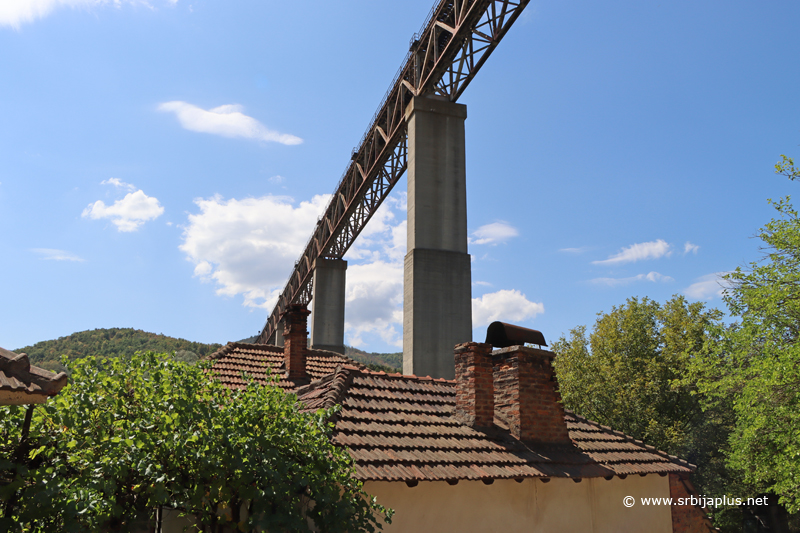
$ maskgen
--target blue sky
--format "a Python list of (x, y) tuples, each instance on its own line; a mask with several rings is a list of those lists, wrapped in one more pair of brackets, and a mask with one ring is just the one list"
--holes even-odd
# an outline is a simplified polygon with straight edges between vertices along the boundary
[[(237, 340), (257, 333), (369, 122), (433, 0), (317, 2), (142, 0), (5, 0), (0, 9), (0, 346), (10, 349), (88, 329), (126, 326), (207, 343)], [(716, 276), (760, 257), (755, 232), (775, 213), (765, 200), (789, 194), (798, 186), (771, 172), (781, 153), (800, 158), (800, 44), (795, 33), (800, 7), (798, 1), (647, 1), (533, 0), (459, 101), (469, 106), (466, 127), (469, 226), (472, 256), (475, 340), (482, 340), (487, 322), (497, 319), (540, 329), (549, 341), (636, 295), (663, 301), (675, 293), (722, 308)], [(405, 253), (404, 178), (349, 254), (346, 342), (371, 351), (399, 351), (402, 337), (402, 259)]]

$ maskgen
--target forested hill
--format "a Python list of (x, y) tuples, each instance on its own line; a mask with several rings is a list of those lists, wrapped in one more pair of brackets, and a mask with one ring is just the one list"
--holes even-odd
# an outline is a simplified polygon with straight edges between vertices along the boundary
[(33, 364), (51, 370), (63, 370), (59, 363), (62, 355), (66, 355), (71, 359), (92, 356), (114, 357), (127, 353), (131, 354), (137, 351), (176, 352), (181, 359), (194, 360), (201, 356), (211, 353), (220, 348), (221, 344), (205, 344), (129, 328), (110, 328), (83, 331), (53, 340), (42, 341), (30, 346), (14, 349), (15, 353), (27, 353)]
[[(88, 356), (116, 357), (120, 354), (132, 354), (137, 351), (176, 352), (176, 357), (184, 361), (194, 362), (204, 355), (212, 353), (222, 346), (218, 344), (205, 344), (129, 328), (108, 328), (82, 331), (57, 339), (39, 342), (33, 345), (11, 350), (17, 353), (27, 353), (32, 363), (48, 370), (58, 371), (65, 370), (59, 363), (62, 355), (67, 355), (70, 360)], [(385, 354), (377, 353), (368, 353), (346, 345), (346, 355), (376, 370), (395, 372), (402, 368), (402, 353)], [(256, 338), (244, 339), (239, 342), (252, 342)]]

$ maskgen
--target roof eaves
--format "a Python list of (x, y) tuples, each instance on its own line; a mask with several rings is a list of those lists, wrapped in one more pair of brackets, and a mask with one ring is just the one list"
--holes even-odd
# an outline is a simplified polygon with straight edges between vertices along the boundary
[(580, 421), (594, 426), (600, 429), (605, 433), (609, 433), (623, 438), (624, 442), (629, 442), (637, 445), (654, 454), (665, 458), (670, 462), (679, 464), (679, 465), (689, 469), (693, 472), (697, 470), (697, 466), (689, 462), (667, 453), (630, 436), (620, 431), (615, 430), (608, 426), (606, 426), (582, 416), (568, 409), (564, 409), (565, 413), (572, 416)]

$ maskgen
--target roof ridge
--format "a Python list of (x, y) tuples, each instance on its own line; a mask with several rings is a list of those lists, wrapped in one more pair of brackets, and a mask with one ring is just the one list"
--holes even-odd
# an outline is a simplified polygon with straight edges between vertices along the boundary
[(219, 359), (228, 354), (232, 352), (235, 347), (233, 342), (229, 342), (214, 352), (205, 356), (201, 357), (201, 360), (214, 360)]
[(326, 393), (324, 403), (325, 408), (329, 408), (341, 403), (345, 394), (348, 390), (353, 381), (354, 375), (353, 370), (359, 371), (359, 369), (350, 365), (345, 365), (339, 364), (332, 374), (331, 380), (332, 384), (330, 388)]
[(278, 346), (265, 344), (258, 344), (239, 342), (229, 341), (228, 343), (216, 351), (201, 358), (203, 360), (217, 360), (231, 353), (238, 348), (262, 351), (274, 354), (279, 354), (283, 353), (283, 348)]
[(366, 368), (358, 369), (361, 373), (373, 376), (377, 376), (395, 379), (403, 379), (439, 383), (445, 383), (456, 384), (456, 379), (449, 380), (445, 378), (433, 378), (429, 376), (418, 376), (414, 374), (390, 373), (383, 371), (374, 371)]
[(359, 362), (344, 354), (328, 350), (317, 350), (309, 348), (307, 350), (309, 356), (322, 357), (328, 357), (332, 358), (337, 357), (347, 360), (349, 363), (345, 362), (339, 364), (359, 370), (363, 370), (367, 367)]

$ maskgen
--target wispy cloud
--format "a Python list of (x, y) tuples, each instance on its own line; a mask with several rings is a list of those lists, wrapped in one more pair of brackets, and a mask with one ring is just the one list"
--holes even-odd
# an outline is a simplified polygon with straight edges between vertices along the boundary
[(562, 248), (557, 251), (564, 253), (576, 254), (580, 254), (586, 252), (589, 248), (584, 246), (585, 247), (583, 247)]
[(66, 261), (79, 262), (85, 261), (84, 259), (70, 252), (64, 250), (44, 248), (34, 248), (29, 250), (39, 255), (42, 260)]
[(684, 255), (690, 253), (697, 254), (700, 248), (699, 246), (687, 241), (684, 246)]
[(192, 131), (213, 134), (231, 138), (237, 137), (272, 142), (276, 142), (286, 145), (296, 145), (304, 142), (301, 138), (294, 135), (278, 132), (268, 128), (254, 118), (244, 114), (242, 106), (235, 104), (223, 105), (209, 110), (205, 110), (201, 108), (183, 101), (171, 101), (163, 103), (158, 106), (159, 111), (174, 113), (183, 128)]
[(649, 259), (657, 259), (671, 254), (671, 245), (661, 239), (648, 242), (638, 243), (625, 247), (618, 253), (604, 260), (593, 261), (592, 264), (598, 264), (613, 265)]
[(500, 320), (518, 322), (533, 318), (537, 315), (544, 313), (544, 303), (530, 302), (526, 296), (517, 290), (501, 290), (496, 292), (485, 294), (481, 297), (472, 299), (472, 318), (473, 328), (487, 325), (494, 321)]
[(695, 282), (682, 291), (685, 295), (691, 298), (702, 300), (709, 300), (715, 297), (721, 297), (725, 289), (730, 288), (730, 282), (722, 278), (727, 272), (717, 272), (698, 277)]
[(480, 227), (472, 233), (473, 237), (469, 239), (469, 242), (476, 245), (489, 244), (495, 245), (499, 243), (503, 243), (512, 238), (518, 236), (519, 233), (517, 229), (506, 222), (502, 221), (487, 224)]
[(148, 196), (141, 190), (135, 190), (134, 186), (120, 181), (116, 178), (111, 178), (100, 183), (132, 190), (125, 197), (108, 206), (100, 199), (84, 209), (81, 217), (92, 219), (109, 219), (117, 228), (121, 232), (130, 232), (135, 231), (147, 221), (155, 219), (164, 213), (164, 209), (156, 198)]
[(137, 188), (134, 185), (127, 183), (116, 178), (110, 178), (107, 180), (103, 180), (100, 185), (112, 185), (116, 187), (132, 191), (133, 191)]
[(615, 278), (607, 277), (595, 278), (589, 281), (594, 284), (610, 286), (610, 287), (625, 285), (640, 281), (661, 282), (671, 282), (675, 280), (672, 277), (663, 275), (657, 272), (652, 271), (647, 274), (639, 274), (635, 276), (622, 278)]
[[(153, 7), (147, 0), (0, 0), (0, 26), (9, 26), (18, 30), (23, 23), (28, 23), (51, 14), (55, 9), (66, 7), (88, 9), (110, 5), (119, 6), (123, 4), (138, 5)], [(176, 4), (178, 0), (164, 0), (167, 4), (172, 5)]]

